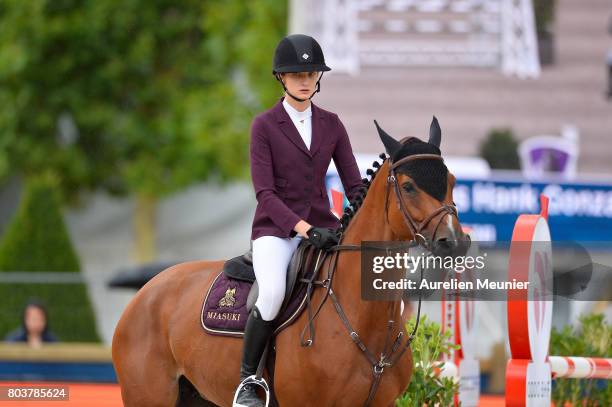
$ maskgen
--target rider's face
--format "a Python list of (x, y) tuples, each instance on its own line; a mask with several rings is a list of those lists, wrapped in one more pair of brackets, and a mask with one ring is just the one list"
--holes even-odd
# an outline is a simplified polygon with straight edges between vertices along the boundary
[(282, 74), (282, 79), (287, 89), (290, 93), (298, 98), (305, 99), (309, 98), (315, 91), (317, 81), (320, 75), (320, 72), (298, 72), (296, 73), (286, 73)]

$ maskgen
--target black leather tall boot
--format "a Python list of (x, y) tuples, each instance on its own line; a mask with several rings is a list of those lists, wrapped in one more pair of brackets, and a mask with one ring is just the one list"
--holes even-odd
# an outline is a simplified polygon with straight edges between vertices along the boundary
[[(266, 321), (262, 319), (259, 310), (254, 306), (247, 321), (243, 341), (243, 352), (240, 373), (240, 379), (241, 383), (245, 378), (255, 374), (264, 350), (268, 341), (274, 330), (272, 321)], [(256, 386), (251, 384), (243, 387), (237, 397), (235, 407), (262, 407), (266, 404), (257, 395), (255, 390)]]

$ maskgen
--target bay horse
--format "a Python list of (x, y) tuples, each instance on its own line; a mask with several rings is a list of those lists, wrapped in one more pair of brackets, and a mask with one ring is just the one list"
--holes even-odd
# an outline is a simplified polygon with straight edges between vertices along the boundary
[[(398, 306), (399, 298), (388, 301), (365, 301), (361, 298), (360, 277), (360, 245), (362, 241), (406, 242), (415, 241), (431, 248), (435, 242), (443, 249), (454, 251), (465, 248), (467, 240), (461, 229), (452, 197), (455, 179), (444, 164), (440, 152), (441, 130), (434, 116), (430, 129), (429, 142), (412, 137), (399, 141), (390, 136), (375, 123), (389, 158), (381, 153), (382, 163), (374, 162), (375, 170), (369, 168), (360, 196), (352, 202), (353, 210), (346, 211), (341, 222), (342, 237), (337, 250), (325, 258), (321, 272), (332, 270), (333, 276), (328, 289), (313, 289), (311, 302), (318, 305), (331, 293), (335, 300), (324, 302), (313, 325), (318, 336), (311, 346), (300, 346), (302, 329), (309, 323), (307, 312), (303, 312), (295, 322), (280, 332), (275, 339), (276, 359), (274, 378), (275, 394), (280, 406), (391, 406), (409, 384), (413, 366), (409, 338), (404, 337), (405, 319)], [(203, 296), (223, 266), (225, 260), (185, 262), (168, 268), (156, 276), (140, 289), (125, 309), (115, 331), (112, 344), (112, 357), (124, 404), (128, 407), (183, 406), (230, 406), (238, 383), (242, 339), (207, 334), (201, 329), (199, 317)], [(390, 337), (394, 350), (387, 352)]]

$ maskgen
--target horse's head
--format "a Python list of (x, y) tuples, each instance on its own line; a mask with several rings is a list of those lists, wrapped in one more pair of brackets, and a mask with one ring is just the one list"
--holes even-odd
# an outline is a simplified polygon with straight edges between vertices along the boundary
[(451, 255), (455, 256), (464, 255), (469, 247), (469, 237), (463, 233), (457, 214), (452, 195), (456, 178), (449, 172), (442, 159), (440, 150), (441, 132), (437, 119), (434, 117), (431, 124), (428, 143), (413, 137), (398, 141), (389, 135), (375, 122), (380, 137), (390, 158), (386, 163), (388, 172), (386, 191), (386, 216), (393, 233), (401, 239), (410, 240), (414, 239), (435, 254), (442, 256)]

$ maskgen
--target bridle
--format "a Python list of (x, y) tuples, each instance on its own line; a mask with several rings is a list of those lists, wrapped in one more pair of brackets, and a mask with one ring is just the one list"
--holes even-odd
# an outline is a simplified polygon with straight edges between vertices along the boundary
[[(396, 168), (408, 162), (417, 160), (428, 159), (433, 159), (443, 161), (443, 159), (440, 155), (432, 154), (414, 154), (389, 164), (389, 175), (387, 179), (385, 199), (385, 214), (387, 223), (389, 224), (388, 215), (389, 188), (392, 186), (396, 194), (398, 208), (402, 214), (405, 223), (411, 232), (415, 241), (432, 253), (434, 248), (433, 241), (438, 228), (444, 218), (445, 214), (458, 217), (456, 207), (453, 205), (444, 204), (427, 216), (424, 220), (419, 223), (414, 220), (406, 208), (404, 202), (401, 198), (401, 194), (399, 184), (395, 172)], [(431, 241), (424, 236), (423, 231), (431, 221), (439, 216), (439, 218), (433, 231)]]
[[(348, 244), (341, 244), (344, 236), (340, 235), (339, 244), (328, 249), (332, 255), (325, 280), (315, 280), (325, 260), (321, 261), (322, 250), (319, 251), (312, 278), (299, 280), (307, 284), (306, 301), (308, 316), (308, 321), (303, 330), (300, 337), (301, 346), (308, 347), (313, 345), (315, 337), (314, 321), (318, 315), (327, 299), (331, 298), (336, 311), (347, 331), (351, 339), (361, 351), (372, 366), (373, 377), (368, 396), (364, 403), (365, 407), (369, 406), (373, 400), (381, 380), (384, 369), (394, 366), (410, 346), (416, 334), (420, 320), (422, 293), (420, 292), (415, 326), (406, 341), (402, 345), (404, 333), (402, 328), (391, 343), (393, 328), (395, 324), (394, 317), (398, 301), (389, 301), (389, 314), (384, 347), (378, 358), (367, 347), (353, 328), (332, 288), (332, 284), (336, 269), (339, 255), (341, 251), (383, 250), (392, 250), (409, 249), (419, 245), (431, 251), (436, 232), (445, 214), (457, 217), (457, 209), (453, 206), (444, 204), (420, 222), (416, 222), (407, 210), (402, 199), (395, 171), (397, 167), (412, 160), (429, 159), (443, 160), (441, 156), (433, 154), (416, 154), (401, 159), (396, 162), (390, 162), (385, 195), (385, 220), (389, 224), (388, 213), (389, 190), (392, 186), (395, 192), (398, 206), (405, 223), (413, 235), (413, 240), (396, 242), (393, 246), (387, 244), (383, 247)], [(311, 299), (312, 293), (316, 287), (326, 288), (326, 293), (314, 312), (311, 306)], [(432, 240), (428, 240), (422, 232), (432, 220), (440, 216), (432, 234)], [(420, 274), (421, 282), (423, 279), (423, 270), (421, 266)], [(305, 338), (308, 330), (308, 339)]]

